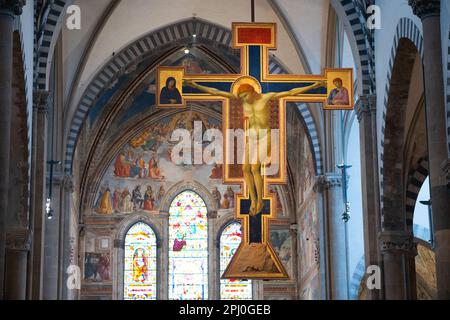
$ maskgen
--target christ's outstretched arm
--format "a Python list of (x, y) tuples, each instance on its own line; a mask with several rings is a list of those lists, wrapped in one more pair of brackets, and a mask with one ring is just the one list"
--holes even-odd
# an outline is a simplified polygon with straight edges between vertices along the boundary
[(310, 90), (322, 87), (326, 87), (326, 82), (322, 81), (318, 81), (312, 85), (304, 87), (296, 88), (289, 91), (282, 92), (276, 93), (269, 93), (271, 99), (278, 99), (287, 97), (294, 96), (308, 92)]
[(187, 80), (183, 80), (183, 86), (189, 86), (193, 88), (197, 89), (201, 91), (215, 96), (219, 96), (231, 99), (238, 99), (238, 97), (233, 94), (229, 92), (221, 91), (217, 89), (205, 86), (200, 85), (193, 81)]

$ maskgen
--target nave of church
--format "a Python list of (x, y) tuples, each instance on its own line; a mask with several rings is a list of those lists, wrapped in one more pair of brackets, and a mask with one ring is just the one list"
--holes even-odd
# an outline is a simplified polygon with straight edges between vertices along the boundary
[[(0, 0), (0, 289), (0, 300), (450, 300), (450, 1), (443, 0)], [(270, 136), (256, 135), (258, 143), (264, 142), (272, 152), (267, 161), (252, 158), (251, 137), (246, 136), (244, 150), (239, 151), (239, 130), (245, 134), (254, 128), (268, 130)]]

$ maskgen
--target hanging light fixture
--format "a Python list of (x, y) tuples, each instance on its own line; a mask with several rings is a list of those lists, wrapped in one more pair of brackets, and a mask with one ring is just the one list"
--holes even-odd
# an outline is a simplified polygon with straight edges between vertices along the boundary
[(48, 161), (47, 164), (50, 165), (50, 169), (49, 188), (49, 192), (48, 197), (46, 200), (45, 210), (47, 215), (47, 220), (52, 220), (53, 218), (52, 199), (52, 191), (53, 183), (54, 167), (55, 165), (59, 165), (63, 162), (59, 161), (57, 161), (51, 160), (53, 161)]
[(336, 166), (336, 167), (341, 170), (342, 174), (342, 187), (343, 193), (344, 211), (342, 215), (342, 218), (344, 222), (348, 222), (350, 219), (350, 204), (348, 200), (347, 189), (348, 188), (347, 184), (347, 180), (348, 176), (347, 173), (347, 169), (349, 169), (353, 166), (343, 163)]
[(45, 210), (47, 215), (48, 220), (51, 220), (53, 217), (53, 211), (51, 207), (51, 200), (52, 199), (48, 198), (46, 200)]

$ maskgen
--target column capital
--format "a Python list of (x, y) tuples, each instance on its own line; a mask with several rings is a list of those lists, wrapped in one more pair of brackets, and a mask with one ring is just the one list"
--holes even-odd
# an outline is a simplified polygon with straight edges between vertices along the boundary
[(382, 231), (379, 235), (380, 252), (384, 255), (385, 254), (391, 254), (395, 255), (402, 254), (408, 254), (413, 256), (417, 256), (417, 245), (414, 241), (414, 238), (412, 234), (404, 231)]
[(39, 113), (42, 113), (47, 114), (49, 106), (50, 99), (50, 95), (49, 91), (43, 90), (34, 90), (33, 93), (33, 109)]
[(31, 248), (31, 241), (32, 243), (31, 237), (31, 231), (27, 229), (12, 229), (7, 232), (6, 237), (6, 248), (11, 250), (22, 251), (29, 251)]
[(207, 218), (210, 219), (216, 219), (218, 217), (218, 213), (217, 210), (210, 210), (212, 211), (208, 211), (208, 213)]
[(22, 14), (23, 10), (23, 6), (27, 5), (26, 4), (26, 0), (0, 0), (0, 11), (7, 11), (13, 14), (14, 15), (20, 16)]
[(358, 100), (355, 106), (355, 112), (357, 116), (358, 121), (361, 122), (362, 118), (365, 113), (375, 113), (376, 111), (376, 95), (374, 94), (371, 94), (367, 95), (361, 95)]
[(439, 16), (440, 14), (440, 0), (408, 0), (408, 4), (411, 6), (413, 13), (417, 16), (422, 20), (430, 16)]
[(342, 175), (339, 173), (326, 173), (325, 175), (317, 176), (314, 188), (315, 191), (322, 191), (332, 189), (330, 188), (341, 187), (342, 185)]
[(115, 248), (124, 249), (125, 247), (125, 241), (122, 239), (115, 239), (113, 243), (114, 247)]

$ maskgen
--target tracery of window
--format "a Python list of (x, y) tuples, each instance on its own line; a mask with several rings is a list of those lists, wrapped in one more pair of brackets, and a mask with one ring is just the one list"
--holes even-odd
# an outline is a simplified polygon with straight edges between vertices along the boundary
[[(232, 222), (225, 227), (220, 236), (220, 274), (221, 277), (240, 244), (242, 235), (241, 224), (237, 222)], [(252, 284), (250, 280), (220, 279), (220, 298), (223, 300), (252, 300)]]
[(169, 299), (178, 300), (203, 300), (208, 298), (208, 241), (207, 218), (207, 209), (205, 204), (201, 197), (196, 193), (192, 191), (184, 191), (175, 198), (172, 203), (169, 210), (169, 277), (168, 281), (169, 289)]
[(138, 222), (130, 228), (125, 238), (125, 250), (124, 273), (124, 300), (155, 300), (157, 297), (156, 269), (157, 247), (157, 243), (155, 234), (151, 227), (142, 222)]

